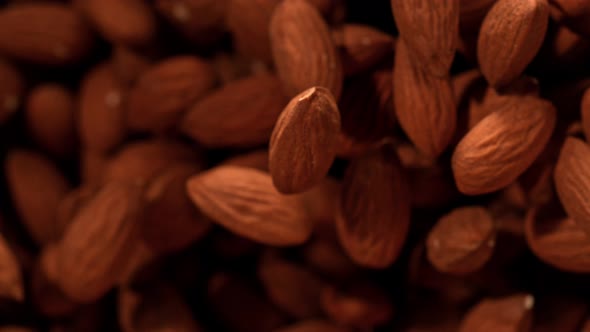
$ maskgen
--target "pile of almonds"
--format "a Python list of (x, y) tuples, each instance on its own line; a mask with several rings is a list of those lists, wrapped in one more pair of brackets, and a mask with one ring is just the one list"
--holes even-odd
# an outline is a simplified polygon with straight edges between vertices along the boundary
[(0, 332), (369, 332), (590, 332), (590, 67), (590, 1), (566, 0), (12, 0), (0, 5), (0, 243)]

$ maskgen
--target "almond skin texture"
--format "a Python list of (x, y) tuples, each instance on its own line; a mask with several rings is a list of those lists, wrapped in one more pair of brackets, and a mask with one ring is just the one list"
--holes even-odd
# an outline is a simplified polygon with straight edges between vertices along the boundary
[(343, 81), (343, 71), (339, 55), (330, 33), (328, 26), (316, 8), (304, 0), (284, 0), (275, 8), (270, 24), (270, 38), (274, 62), (279, 76), (283, 84), (284, 90), (288, 97), (294, 96), (309, 88), (316, 86), (321, 86), (329, 89), (337, 101), (340, 97)]
[(0, 125), (8, 119), (17, 111), (22, 101), (25, 85), (24, 79), (19, 71), (12, 64), (0, 59), (0, 77), (2, 77), (2, 81), (0, 83)]
[(62, 290), (71, 298), (79, 302), (92, 302), (103, 296), (119, 279), (131, 257), (131, 250), (135, 244), (138, 235), (139, 221), (143, 208), (143, 192), (141, 187), (131, 184), (112, 182), (103, 187), (77, 214), (58, 245), (57, 277), (57, 281)]
[(399, 124), (417, 148), (427, 155), (435, 158), (442, 153), (450, 142), (455, 132), (457, 119), (456, 108), (450, 80), (447, 76), (440, 78), (431, 75), (415, 64), (404, 42), (399, 42), (396, 49), (395, 62), (393, 74), (393, 92), (394, 108)]
[(76, 62), (88, 54), (92, 46), (93, 38), (87, 26), (80, 15), (71, 7), (67, 5), (54, 3), (30, 3), (3, 8), (0, 12), (0, 53), (23, 60), (45, 65), (64, 65)]
[(69, 184), (65, 178), (51, 161), (36, 153), (23, 150), (16, 150), (9, 153), (5, 162), (5, 170), (12, 200), (25, 226), (36, 243), (45, 244), (56, 239), (56, 211), (59, 203), (69, 190)]
[(193, 202), (202, 212), (213, 220), (234, 233), (264, 244), (276, 246), (288, 246), (301, 244), (307, 240), (311, 233), (311, 226), (306, 217), (303, 206), (296, 198), (282, 195), (274, 188), (270, 175), (257, 170), (232, 166), (220, 166), (191, 178), (187, 182), (188, 194)]
[(335, 158), (340, 128), (340, 115), (336, 102), (329, 90), (321, 87), (315, 87), (307, 90), (292, 99), (278, 118), (270, 140), (269, 166), (274, 186), (282, 193), (288, 194), (306, 191), (316, 185), (320, 180), (326, 176)]
[(554, 107), (551, 103), (535, 97), (521, 97), (505, 105), (500, 109), (484, 118), (468, 132), (458, 144), (452, 156), (452, 167), (455, 181), (459, 190), (467, 195), (475, 195), (493, 192), (509, 185), (531, 165), (546, 145), (554, 129), (556, 118), (556, 112)]
[(490, 331), (507, 332), (525, 332), (530, 331), (532, 323), (532, 309), (534, 305), (534, 299), (532, 295), (526, 294), (519, 294), (501, 298), (485, 299), (479, 303), (467, 313), (462, 322), (459, 332), (486, 332)]
[(105, 39), (114, 44), (120, 44), (134, 46), (146, 45), (154, 37), (156, 30), (156, 20), (148, 4), (142, 0), (128, 0), (124, 1), (114, 0), (83, 0), (78, 2), (82, 10), (89, 20)]
[(365, 267), (374, 268), (384, 268), (392, 264), (399, 255), (406, 238), (409, 227), (410, 217), (410, 207), (408, 187), (401, 167), (394, 152), (386, 147), (381, 150), (352, 161), (346, 172), (343, 184), (341, 203), (337, 220), (337, 230), (341, 244), (355, 263)]
[(447, 75), (453, 60), (458, 43), (459, 31), (459, 0), (391, 0), (391, 5), (395, 21), (401, 37), (408, 47), (408, 52), (417, 62), (421, 68), (431, 75), (442, 77)]
[(526, 0), (522, 1), (504, 0), (499, 0), (489, 11), (482, 25), (478, 39), (477, 54), (478, 60), (482, 73), (491, 86), (498, 88), (508, 84), (518, 77), (532, 60), (541, 47), (547, 29), (549, 13), (549, 8), (546, 0)]
[(231, 82), (210, 94), (195, 104), (184, 116), (179, 126), (182, 132), (202, 145), (209, 148), (232, 147), (250, 147), (268, 143), (278, 116), (287, 102), (282, 93), (279, 80), (272, 74), (260, 74)]
[(203, 60), (194, 56), (177, 56), (160, 62), (140, 76), (134, 87), (130, 92), (128, 105), (127, 122), (130, 128), (141, 131), (162, 132), (173, 128), (186, 110), (215, 86), (217, 80), (213, 67)]
[(461, 275), (473, 272), (481, 268), (491, 257), (495, 244), (495, 229), (492, 217), (484, 207), (465, 207), (455, 209), (441, 218), (431, 230), (427, 239), (427, 253), (429, 260), (438, 271)]
[(590, 166), (587, 161), (590, 161), (590, 146), (581, 140), (576, 138), (568, 138), (565, 142), (561, 150), (554, 172), (554, 177), (555, 187), (560, 200), (567, 214), (590, 235), (590, 205), (587, 198), (590, 193)]

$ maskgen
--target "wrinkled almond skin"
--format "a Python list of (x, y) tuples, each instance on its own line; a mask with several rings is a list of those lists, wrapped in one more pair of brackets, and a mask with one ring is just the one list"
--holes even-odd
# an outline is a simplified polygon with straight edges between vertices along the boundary
[(493, 87), (501, 87), (511, 82), (521, 74), (539, 50), (542, 44), (547, 29), (549, 13), (549, 8), (546, 0), (529, 0), (523, 1), (499, 0), (492, 7), (485, 18), (481, 27), (478, 40), (477, 53), (478, 60), (482, 73)]
[(561, 150), (554, 172), (554, 179), (556, 191), (563, 206), (568, 215), (583, 229), (590, 235), (590, 205), (587, 198), (590, 193), (590, 184), (588, 181), (590, 174), (590, 166), (588, 163), (590, 156), (590, 146), (581, 140), (576, 138), (567, 138)]
[(217, 81), (213, 67), (204, 60), (194, 56), (176, 56), (156, 64), (141, 75), (135, 85), (129, 93), (127, 116), (127, 122), (130, 128), (141, 131), (160, 132), (166, 131), (174, 127), (187, 109), (214, 87)]
[(269, 74), (259, 74), (231, 82), (210, 94), (191, 107), (184, 116), (180, 123), (180, 131), (204, 146), (209, 148), (232, 147), (251, 147), (267, 143), (270, 138), (276, 120), (287, 102), (281, 90), (280, 83), (276, 76)]
[(340, 115), (337, 104), (329, 90), (321, 87), (313, 87), (294, 97), (280, 115), (275, 126), (270, 140), (269, 155), (269, 167), (273, 182), (278, 191), (285, 194), (299, 193), (307, 190), (318, 184), (327, 174), (335, 158), (340, 128)]
[(139, 219), (143, 211), (143, 193), (142, 188), (134, 184), (129, 184), (121, 182), (110, 182), (103, 187), (78, 213), (66, 231), (58, 245), (57, 254), (56, 280), (62, 290), (71, 298), (80, 302), (92, 302), (103, 296), (107, 292), (118, 282), (131, 257), (130, 253), (138, 235)]
[[(286, 95), (292, 97), (311, 87), (321, 86), (330, 90), (337, 101), (340, 97), (343, 81), (343, 71), (340, 58), (327, 25), (316, 8), (304, 0), (284, 0), (275, 8), (270, 24), (270, 38), (273, 57), (278, 74), (281, 79)], [(306, 50), (315, 50), (310, 53)]]
[(2, 81), (0, 83), (0, 124), (1, 124), (8, 120), (18, 109), (22, 101), (25, 86), (24, 78), (17, 68), (5, 60), (0, 60), (0, 77), (2, 77)]
[(395, 113), (400, 125), (415, 146), (425, 154), (432, 157), (437, 157), (442, 153), (450, 142), (455, 132), (457, 119), (456, 108), (449, 77), (436, 77), (429, 74), (419, 66), (415, 64), (404, 41), (397, 43), (393, 76), (393, 96)]
[(458, 144), (452, 156), (452, 167), (455, 181), (459, 190), (467, 195), (476, 195), (492, 192), (507, 186), (511, 183), (529, 167), (542, 151), (551, 136), (555, 125), (556, 117), (555, 107), (551, 103), (535, 97), (521, 97), (487, 116), (468, 132)]
[(394, 152), (386, 147), (380, 150), (354, 160), (349, 165), (343, 182), (342, 197), (336, 224), (340, 242), (353, 261), (361, 266), (373, 268), (385, 268), (394, 262), (399, 255), (406, 238), (409, 227), (410, 210), (409, 193), (404, 173)]
[(282, 195), (274, 188), (270, 175), (257, 170), (232, 166), (220, 166), (190, 178), (187, 183), (187, 191), (192, 201), (203, 213), (222, 226), (235, 233), (260, 243), (276, 246), (288, 246), (301, 244), (309, 238), (311, 231), (311, 226), (301, 203), (295, 198)]
[(22, 150), (14, 150), (8, 154), (5, 163), (5, 170), (12, 200), (22, 221), (30, 234), (37, 244), (46, 244), (56, 239), (56, 226), (57, 222), (56, 213), (58, 204), (69, 190), (69, 185), (66, 179), (52, 162), (41, 155), (30, 151)]
[(459, 17), (460, 11), (459, 0), (391, 0), (393, 15), (401, 37), (407, 45), (409, 54), (416, 59), (420, 67), (431, 75), (442, 77), (447, 75), (452, 63), (458, 42), (459, 32)]
[(534, 298), (528, 294), (518, 294), (500, 298), (485, 299), (479, 303), (467, 313), (462, 322), (459, 332), (482, 332), (486, 331), (511, 332), (529, 332), (532, 325), (532, 308), (534, 305)]
[(79, 61), (89, 53), (93, 43), (93, 36), (83, 19), (71, 6), (55, 3), (28, 3), (5, 8), (0, 11), (0, 53), (16, 58), (44, 65), (64, 65)]
[(4, 237), (0, 235), (0, 298), (15, 300), (20, 302), (24, 300), (24, 290), (23, 279), (20, 266), (18, 261)]
[(134, 46), (140, 46), (149, 43), (156, 33), (156, 18), (148, 4), (142, 0), (128, 0), (124, 1), (114, 0), (83, 0), (78, 2), (79, 6), (90, 21), (105, 39), (114, 44), (120, 44)]
[(492, 217), (484, 207), (465, 207), (455, 209), (448, 214), (439, 219), (428, 235), (426, 244), (429, 261), (440, 271), (459, 275), (471, 273), (481, 268), (491, 257), (495, 244), (495, 228)]

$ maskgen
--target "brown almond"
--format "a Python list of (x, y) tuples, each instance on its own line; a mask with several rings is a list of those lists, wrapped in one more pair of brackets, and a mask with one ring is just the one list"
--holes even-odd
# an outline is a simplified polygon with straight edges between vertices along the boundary
[(411, 58), (415, 57), (417, 65), (430, 75), (441, 77), (448, 75), (457, 47), (459, 34), (459, 17), (460, 11), (459, 0), (391, 0), (391, 5), (395, 22), (402, 38), (407, 46)]
[(202, 145), (209, 148), (232, 147), (249, 147), (261, 145), (268, 142), (277, 119), (287, 101), (282, 93), (279, 80), (272, 74), (260, 74), (235, 81), (227, 84), (202, 99), (187, 111), (180, 123), (180, 128), (182, 132)]
[(56, 216), (56, 239), (60, 239), (63, 235), (72, 221), (75, 217), (80, 209), (94, 197), (97, 189), (94, 186), (88, 185), (86, 186), (81, 186), (72, 190), (63, 196), (57, 207)]
[(484, 207), (469, 207), (457, 208), (440, 218), (433, 228), (429, 232), (426, 243), (428, 259), (439, 271), (459, 275), (468, 274), (478, 270), (489, 260), (493, 252), (496, 234), (493, 219)]
[(345, 280), (349, 279), (357, 273), (359, 269), (356, 266), (346, 254), (336, 239), (328, 238), (330, 239), (316, 237), (309, 241), (303, 249), (303, 254), (305, 263), (318, 273), (329, 278), (341, 280)]
[(2, 298), (14, 300), (20, 302), (24, 300), (24, 290), (23, 279), (19, 263), (4, 237), (0, 235), (0, 297)]
[(336, 45), (340, 50), (340, 55), (345, 76), (358, 74), (380, 63), (386, 57), (393, 53), (395, 38), (368, 25), (352, 24), (345, 24), (335, 29), (332, 33), (333, 38)]
[[(339, 55), (330, 33), (328, 26), (316, 8), (304, 0), (284, 0), (275, 8), (270, 24), (270, 39), (274, 62), (285, 92), (288, 97), (292, 97), (311, 87), (320, 86), (327, 88), (334, 96), (337, 101), (340, 97), (343, 81), (343, 71)], [(314, 50), (314, 52), (307, 52), (307, 50)]]
[(74, 97), (71, 92), (62, 86), (57, 84), (45, 84), (37, 87), (29, 94), (26, 106), (26, 115), (29, 131), (38, 144), (51, 153), (58, 156), (66, 156), (73, 152), (77, 140), (76, 125), (77, 111)]
[(220, 166), (190, 178), (187, 183), (188, 194), (193, 202), (203, 213), (222, 226), (235, 233), (261, 243), (276, 246), (288, 246), (301, 244), (307, 240), (311, 234), (311, 227), (303, 207), (296, 198), (282, 195), (274, 188), (270, 175), (257, 170), (232, 166)]
[(103, 296), (107, 292), (118, 282), (131, 257), (130, 252), (138, 235), (140, 217), (143, 212), (143, 193), (142, 188), (133, 184), (110, 182), (103, 187), (78, 213), (66, 231), (58, 245), (57, 254), (56, 281), (64, 292), (73, 299), (80, 302), (92, 302)]
[(132, 48), (121, 45), (115, 45), (111, 55), (111, 61), (116, 75), (119, 81), (128, 86), (133, 85), (141, 74), (147, 70), (152, 65), (152, 59), (148, 55), (143, 54)]
[(94, 151), (105, 152), (109, 152), (120, 144), (125, 139), (127, 132), (124, 115), (125, 117), (124, 99), (126, 94), (122, 85), (115, 74), (112, 64), (108, 63), (103, 63), (88, 72), (81, 85), (80, 100), (79, 131), (81, 141), (83, 146)]
[(0, 84), (0, 124), (8, 120), (17, 110), (21, 104), (24, 92), (25, 83), (21, 73), (13, 65), (6, 61), (0, 59), (0, 77), (2, 77), (2, 81)]
[(86, 183), (91, 184), (96, 184), (101, 183), (104, 176), (104, 173), (109, 157), (106, 153), (102, 152), (95, 151), (88, 149), (83, 149), (80, 154), (80, 166), (81, 180)]
[(14, 150), (8, 154), (5, 163), (5, 170), (12, 200), (27, 230), (37, 244), (46, 244), (56, 239), (57, 224), (56, 215), (57, 206), (69, 190), (69, 185), (66, 179), (52, 162), (41, 155), (30, 151), (20, 150)]
[(351, 161), (344, 178), (341, 202), (336, 224), (340, 241), (350, 257), (359, 265), (372, 268), (385, 268), (394, 262), (399, 255), (406, 238), (409, 227), (410, 217), (410, 209), (409, 194), (405, 176), (394, 151), (385, 147), (381, 150)]
[(350, 330), (344, 327), (339, 326), (327, 320), (315, 319), (297, 322), (291, 325), (274, 330), (271, 332), (350, 332)]
[(340, 128), (340, 115), (337, 104), (329, 90), (321, 87), (313, 87), (294, 97), (280, 115), (275, 126), (270, 140), (269, 153), (269, 167), (273, 183), (279, 192), (287, 194), (298, 193), (308, 190), (319, 183), (327, 174), (335, 158)]
[(492, 113), (483, 119), (464, 136), (455, 149), (452, 159), (452, 167), (454, 176), (458, 189), (465, 194), (474, 195), (492, 192), (507, 186), (511, 183), (529, 167), (539, 155), (549, 140), (554, 129), (556, 118), (555, 108), (551, 103), (535, 97), (525, 96), (506, 104), (503, 108)]
[(479, 33), (477, 52), (478, 61), (482, 72), (491, 86), (498, 88), (508, 84), (518, 77), (534, 57), (541, 47), (547, 29), (549, 13), (549, 8), (546, 0), (529, 0), (523, 1), (499, 0), (492, 7), (484, 20)]
[(215, 86), (217, 79), (212, 66), (204, 60), (194, 56), (175, 56), (158, 63), (143, 73), (138, 79), (134, 87), (130, 90), (129, 95), (127, 114), (127, 123), (130, 128), (141, 131), (162, 132), (169, 130), (175, 126), (186, 110)]
[(520, 332), (529, 332), (532, 325), (532, 309), (534, 305), (534, 296), (527, 294), (518, 294), (499, 298), (492, 298), (483, 300), (476, 305), (467, 313), (462, 322), (459, 332), (509, 331)]
[(590, 146), (581, 140), (576, 138), (567, 138), (561, 150), (554, 172), (554, 179), (556, 191), (563, 206), (568, 215), (583, 229), (590, 234), (590, 208), (588, 205), (586, 197), (590, 194), (590, 184), (587, 177), (590, 176), (590, 168), (586, 161), (590, 158)]
[(128, 0), (124, 1), (114, 0), (82, 0), (79, 7), (89, 20), (105, 39), (112, 43), (134, 46), (140, 46), (149, 43), (155, 35), (156, 31), (156, 18), (148, 4), (141, 0)]
[(70, 5), (55, 3), (27, 3), (4, 8), (0, 11), (0, 52), (9, 56), (28, 61), (45, 65), (64, 65), (79, 61), (90, 52), (93, 42), (93, 37), (82, 17)]
[(456, 108), (449, 77), (437, 77), (429, 74), (413, 62), (412, 56), (407, 47), (404, 40), (397, 43), (393, 76), (393, 92), (394, 108), (399, 124), (414, 144), (425, 154), (432, 157), (436, 157), (442, 153), (450, 142), (455, 132), (457, 119)]

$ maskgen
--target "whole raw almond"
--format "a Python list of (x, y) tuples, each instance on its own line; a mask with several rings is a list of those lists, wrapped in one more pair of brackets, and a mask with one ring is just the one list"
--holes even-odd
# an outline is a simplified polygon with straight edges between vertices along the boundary
[(460, 11), (459, 0), (391, 0), (391, 5), (395, 22), (402, 38), (407, 45), (409, 54), (424, 71), (433, 76), (442, 77), (447, 75), (452, 63), (458, 42), (459, 32), (459, 17)]
[(380, 150), (351, 161), (344, 178), (341, 202), (336, 223), (340, 242), (352, 259), (359, 265), (372, 268), (385, 268), (394, 262), (399, 255), (406, 238), (409, 227), (410, 217), (410, 205), (408, 188), (405, 177), (394, 151), (386, 146)]
[(436, 157), (442, 153), (450, 142), (455, 132), (457, 119), (456, 109), (449, 77), (436, 77), (426, 72), (414, 62), (412, 56), (407, 47), (404, 40), (397, 43), (393, 76), (393, 92), (394, 108), (399, 124), (414, 144), (425, 154), (432, 157)]
[(57, 252), (56, 280), (62, 290), (71, 298), (80, 302), (92, 302), (103, 296), (107, 292), (119, 281), (131, 257), (131, 251), (138, 235), (140, 218), (143, 211), (143, 191), (141, 187), (134, 184), (119, 182), (110, 182), (103, 187), (78, 213), (66, 231), (58, 245)]
[(194, 56), (175, 56), (156, 64), (141, 75), (129, 93), (127, 116), (127, 124), (132, 129), (143, 131), (160, 132), (169, 130), (175, 126), (185, 111), (214, 87), (217, 81), (215, 73), (212, 66), (204, 60)]
[(483, 300), (476, 305), (467, 313), (462, 322), (459, 332), (509, 331), (520, 332), (530, 331), (532, 323), (532, 309), (534, 305), (534, 299), (532, 295), (526, 294), (517, 294), (515, 295), (499, 298), (492, 298)]
[(14, 150), (8, 154), (5, 163), (5, 170), (12, 200), (26, 228), (37, 244), (46, 244), (57, 239), (56, 214), (58, 204), (69, 190), (69, 183), (57, 167), (49, 160), (37, 153), (24, 150)]
[(93, 42), (93, 36), (80, 14), (69, 5), (54, 3), (27, 3), (4, 8), (0, 11), (0, 52), (9, 56), (28, 61), (46, 65), (63, 65), (79, 61), (90, 52)]
[(274, 126), (278, 117), (287, 101), (282, 93), (279, 80), (273, 74), (260, 74), (235, 81), (227, 84), (202, 99), (190, 108), (184, 116), (180, 123), (180, 128), (182, 132), (202, 145), (210, 148), (229, 147), (251, 147), (267, 143), (270, 138)]
[(19, 302), (24, 300), (24, 290), (23, 279), (19, 263), (4, 237), (0, 235), (0, 296), (1, 298), (14, 300)]
[[(311, 87), (320, 86), (327, 88), (334, 96), (337, 101), (340, 97), (343, 81), (343, 71), (339, 55), (330, 33), (328, 26), (316, 8), (304, 0), (284, 0), (275, 8), (270, 24), (270, 39), (274, 62), (279, 76), (283, 84), (284, 90), (288, 97), (292, 97)], [(307, 50), (315, 50), (308, 53)]]
[(233, 166), (219, 166), (211, 170), (202, 173), (190, 178), (187, 183), (187, 191), (194, 204), (214, 221), (231, 231), (235, 233), (261, 243), (276, 246), (284, 246), (297, 245), (306, 241), (311, 234), (312, 227), (307, 218), (303, 205), (296, 198), (282, 195), (274, 188), (270, 175), (254, 169), (244, 168)]
[(270, 140), (269, 155), (269, 167), (274, 186), (282, 193), (289, 194), (303, 192), (318, 184), (320, 180), (326, 176), (335, 158), (340, 127), (340, 115), (337, 104), (329, 90), (321, 87), (313, 87), (294, 97), (279, 116)]
[(492, 87), (501, 87), (511, 82), (521, 74), (539, 50), (542, 44), (547, 29), (549, 13), (549, 8), (546, 0), (527, 0), (523, 1), (499, 0), (492, 7), (485, 18), (479, 33), (477, 52), (478, 61), (483, 74)]
[(0, 77), (3, 78), (0, 84), (0, 124), (6, 121), (18, 109), (21, 103), (24, 91), (24, 78), (17, 68), (5, 60), (0, 59)]
[(581, 140), (576, 138), (567, 138), (561, 150), (554, 172), (554, 179), (556, 191), (563, 206), (569, 216), (583, 229), (590, 235), (590, 207), (586, 198), (590, 193), (590, 184), (587, 177), (590, 176), (590, 168), (586, 161), (590, 158), (590, 146)]
[(469, 131), (458, 144), (452, 156), (452, 167), (454, 176), (458, 189), (465, 194), (474, 195), (492, 192), (507, 186), (511, 183), (529, 167), (540, 154), (551, 136), (555, 125), (556, 117), (555, 107), (551, 103), (535, 97), (523, 96), (507, 104), (501, 109), (488, 115)]

